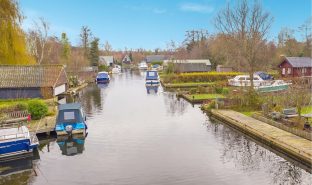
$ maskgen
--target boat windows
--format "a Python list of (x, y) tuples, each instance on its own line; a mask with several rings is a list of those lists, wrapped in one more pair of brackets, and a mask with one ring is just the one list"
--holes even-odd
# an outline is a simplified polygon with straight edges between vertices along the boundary
[(244, 80), (245, 80), (245, 77), (241, 77), (237, 80), (241, 80), (239, 81)]
[(156, 72), (152, 72), (154, 71), (150, 72), (149, 73), (148, 75), (152, 77), (152, 76), (156, 76)]
[(75, 114), (72, 110), (72, 112), (64, 112), (64, 120), (71, 120), (75, 119)]

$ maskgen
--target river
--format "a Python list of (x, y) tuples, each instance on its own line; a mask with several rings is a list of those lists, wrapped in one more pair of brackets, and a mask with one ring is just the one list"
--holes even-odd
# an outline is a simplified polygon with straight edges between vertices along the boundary
[(113, 76), (111, 82), (107, 85), (90, 85), (81, 92), (75, 99), (81, 102), (87, 115), (88, 133), (86, 138), (67, 139), (41, 138), (39, 150), (35, 159), (26, 159), (9, 163), (6, 165), (12, 169), (0, 177), (0, 184), (29, 184), (36, 185), (49, 184), (58, 185), (62, 184), (71, 185), (77, 184), (138, 185), (176, 185), (227, 184), (231, 185), (268, 184), (308, 184), (312, 182), (311, 174), (295, 163), (287, 160), (252, 140), (243, 134), (221, 123), (212, 120), (200, 110), (199, 106), (194, 106), (181, 99), (177, 99), (174, 93), (166, 92), (161, 88), (146, 90), (144, 79), (144, 73), (139, 71), (129, 71)]

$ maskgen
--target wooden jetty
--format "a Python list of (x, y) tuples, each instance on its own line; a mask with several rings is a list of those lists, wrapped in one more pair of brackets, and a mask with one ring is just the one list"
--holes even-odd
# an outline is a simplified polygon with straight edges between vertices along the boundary
[(306, 165), (311, 166), (312, 164), (312, 142), (308, 140), (290, 133), (268, 124), (232, 110), (217, 110), (215, 109), (210, 111), (213, 117), (246, 134), (262, 142), (276, 150), (288, 156), (293, 159)]

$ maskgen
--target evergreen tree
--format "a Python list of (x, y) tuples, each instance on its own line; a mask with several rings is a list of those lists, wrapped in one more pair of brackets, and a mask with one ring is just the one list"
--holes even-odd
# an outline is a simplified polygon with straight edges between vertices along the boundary
[(62, 47), (63, 47), (62, 50), (62, 55), (61, 55), (63, 59), (66, 62), (64, 63), (68, 63), (69, 60), (71, 55), (71, 48), (70, 43), (66, 34), (67, 33), (62, 33), (61, 39)]
[(90, 53), (89, 54), (90, 58), (90, 62), (91, 66), (98, 66), (99, 60), (99, 38), (94, 38), (94, 39), (91, 43)]

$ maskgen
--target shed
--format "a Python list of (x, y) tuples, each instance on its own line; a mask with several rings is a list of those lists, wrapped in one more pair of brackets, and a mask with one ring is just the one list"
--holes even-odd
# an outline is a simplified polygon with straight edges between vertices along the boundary
[(283, 77), (295, 77), (308, 76), (312, 76), (312, 59), (309, 57), (284, 57), (283, 56), (282, 61), (278, 66), (280, 68), (280, 72)]
[(67, 91), (68, 85), (68, 79), (63, 65), (0, 65), (0, 99), (6, 99), (29, 98), (51, 98), (58, 95), (63, 93)]
[(164, 65), (166, 65), (170, 62), (172, 62), (174, 65), (174, 72), (182, 73), (187, 72), (204, 72), (211, 71), (211, 64), (209, 59), (188, 59), (186, 60), (166, 60), (164, 61)]

